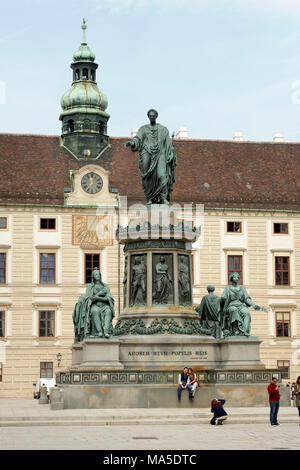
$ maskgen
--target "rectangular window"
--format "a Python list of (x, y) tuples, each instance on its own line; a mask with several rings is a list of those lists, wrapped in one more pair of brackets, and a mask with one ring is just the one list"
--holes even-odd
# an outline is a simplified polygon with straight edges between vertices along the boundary
[(54, 337), (55, 335), (55, 312), (53, 311), (40, 311), (39, 314), (39, 336), (42, 337)]
[(242, 284), (242, 256), (240, 255), (228, 255), (228, 281), (229, 283), (230, 274), (234, 272), (238, 272), (240, 276), (239, 284)]
[(288, 360), (278, 360), (277, 363), (277, 367), (281, 372), (281, 374), (283, 379), (289, 379), (290, 377), (290, 361)]
[(227, 232), (241, 233), (242, 231), (242, 223), (240, 222), (227, 222)]
[(40, 221), (40, 229), (55, 230), (56, 226), (56, 219), (54, 218), (41, 218)]
[(40, 378), (53, 378), (53, 362), (41, 362), (40, 365)]
[(5, 337), (5, 313), (4, 311), (0, 311), (0, 337)]
[(6, 253), (0, 253), (0, 284), (5, 284), (6, 282)]
[(98, 253), (94, 254), (86, 253), (85, 256), (85, 283), (91, 283), (93, 270), (97, 267), (100, 271), (100, 254)]
[(0, 229), (6, 229), (7, 227), (7, 217), (0, 217)]
[(3, 365), (4, 364), (0, 363), (0, 382), (2, 382), (3, 376)]
[(44, 253), (40, 253), (40, 283), (43, 284), (54, 284), (55, 282), (55, 254)]
[(290, 285), (289, 266), (289, 257), (284, 257), (280, 256), (280, 257), (276, 256), (275, 259), (275, 284), (278, 285)]
[(274, 234), (288, 234), (288, 223), (275, 223), (274, 222), (273, 227)]
[(290, 313), (287, 313), (280, 312), (276, 313), (276, 336), (279, 337), (289, 337), (290, 335)]

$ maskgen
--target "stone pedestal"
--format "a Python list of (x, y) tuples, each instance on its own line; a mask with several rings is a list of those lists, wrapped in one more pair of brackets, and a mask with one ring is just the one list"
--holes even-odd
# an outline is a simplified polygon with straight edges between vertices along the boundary
[[(64, 387), (64, 408), (140, 408), (189, 406), (208, 407), (212, 398), (225, 398), (229, 406), (264, 406), (267, 402), (267, 386), (274, 374), (281, 380), (280, 372), (265, 369), (259, 354), (260, 341), (258, 337), (245, 337), (239, 336), (216, 339), (213, 335), (216, 329), (204, 330), (193, 307), (191, 276), (191, 256), (192, 242), (196, 240), (200, 232), (182, 225), (165, 227), (158, 225), (153, 227), (146, 222), (132, 235), (130, 227), (119, 231), (120, 243), (124, 243), (125, 268), (123, 284), (124, 288), (124, 308), (115, 326), (113, 338), (87, 338), (72, 347), (72, 367), (58, 375), (56, 382)], [(192, 367), (201, 385), (194, 402), (185, 397), (178, 404), (176, 391), (178, 384), (179, 374), (185, 366)], [(167, 273), (169, 284), (161, 289), (160, 272)]]
[(250, 369), (224, 370), (200, 370), (194, 366), (200, 385), (196, 392), (194, 401), (188, 400), (188, 391), (183, 391), (181, 402), (177, 400), (178, 377), (181, 369), (177, 370), (173, 367), (165, 370), (137, 370), (125, 371), (95, 370), (70, 371), (66, 374), (62, 373), (58, 379), (64, 386), (64, 408), (68, 409), (93, 408), (178, 408), (191, 407), (196, 409), (209, 407), (213, 398), (225, 398), (226, 406), (233, 407), (267, 406), (268, 402), (267, 387), (273, 376), (277, 376), (280, 383), (281, 379), (280, 371), (263, 369), (257, 370)]
[(42, 385), (41, 389), (39, 401), (39, 404), (48, 404), (49, 402), (48, 396), (47, 393), (47, 387), (43, 386)]
[(121, 369), (124, 367), (120, 360), (120, 351), (119, 353), (120, 342), (118, 339), (112, 338), (107, 339), (99, 338), (91, 339), (93, 338), (86, 338), (80, 343), (74, 344), (72, 347), (72, 369), (91, 367), (99, 367), (113, 369)]

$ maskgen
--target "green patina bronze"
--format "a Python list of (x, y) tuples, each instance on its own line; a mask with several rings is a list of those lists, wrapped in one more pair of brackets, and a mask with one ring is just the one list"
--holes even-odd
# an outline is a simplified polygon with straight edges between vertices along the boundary
[(141, 319), (134, 319), (118, 320), (114, 332), (115, 336), (126, 335), (147, 335), (164, 334), (204, 335), (211, 335), (211, 330), (202, 328), (198, 319), (184, 319), (181, 326), (176, 320), (168, 318), (164, 318), (162, 319), (156, 319), (151, 322), (149, 326), (146, 326), (145, 321)]
[(256, 310), (268, 311), (266, 309), (255, 304), (250, 297), (244, 287), (238, 284), (240, 277), (237, 272), (233, 272), (230, 276), (231, 285), (225, 288), (221, 297), (222, 321), (222, 329), (225, 337), (234, 336), (250, 336), (251, 326), (251, 316), (248, 307), (252, 307)]
[(155, 260), (157, 256), (153, 255), (154, 270), (153, 291), (153, 304), (158, 304), (162, 305), (165, 304), (174, 303), (172, 292), (172, 285), (173, 281), (171, 272), (173, 271), (169, 269), (169, 265), (166, 261), (166, 258), (170, 258), (170, 255), (165, 255), (159, 256), (159, 262), (156, 263)]
[(185, 242), (178, 240), (144, 240), (146, 241), (131, 242), (124, 246), (124, 253), (125, 253), (130, 250), (130, 251), (135, 250), (148, 250), (164, 248), (171, 249), (179, 249), (184, 250), (185, 248)]
[(123, 286), (123, 308), (127, 307), (126, 306), (127, 290), (127, 269), (128, 259), (126, 256), (124, 264), (124, 269)]
[(137, 135), (130, 141), (126, 142), (124, 146), (131, 147), (132, 152), (139, 151), (139, 168), (141, 176), (143, 190), (147, 200), (148, 205), (155, 204), (169, 204), (171, 194), (175, 180), (176, 154), (174, 147), (167, 128), (156, 122), (158, 115), (156, 110), (152, 109), (148, 111), (148, 117), (151, 123), (141, 127), (138, 131)]
[(211, 285), (207, 286), (208, 295), (204, 296), (199, 306), (195, 309), (199, 316), (200, 324), (202, 328), (210, 330), (212, 335), (219, 340), (221, 337), (221, 317), (220, 298), (214, 293), (215, 287)]
[(114, 300), (110, 292), (108, 285), (103, 283), (101, 279), (101, 272), (96, 268), (92, 274), (92, 282), (86, 287), (86, 293), (81, 295), (75, 306), (73, 313), (73, 318), (75, 337), (75, 343), (79, 342), (88, 337), (103, 337), (108, 338), (113, 335), (112, 319), (115, 317), (114, 306)]
[(189, 258), (187, 255), (179, 255), (178, 260), (178, 280), (179, 302), (180, 305), (191, 305), (191, 281), (190, 277)]
[(147, 272), (146, 255), (137, 255), (131, 257), (132, 262), (131, 269), (131, 288), (130, 305), (135, 306), (142, 305), (146, 305), (146, 290)]

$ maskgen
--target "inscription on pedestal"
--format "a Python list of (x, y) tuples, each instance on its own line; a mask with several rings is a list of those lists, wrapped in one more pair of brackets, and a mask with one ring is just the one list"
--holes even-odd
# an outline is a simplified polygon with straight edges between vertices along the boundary
[(190, 350), (172, 351), (165, 350), (161, 351), (153, 351), (142, 350), (138, 351), (128, 351), (127, 353), (126, 360), (143, 360), (147, 359), (156, 360), (165, 360), (163, 359), (172, 360), (193, 359), (204, 360), (208, 360), (208, 350), (199, 350), (195, 351)]

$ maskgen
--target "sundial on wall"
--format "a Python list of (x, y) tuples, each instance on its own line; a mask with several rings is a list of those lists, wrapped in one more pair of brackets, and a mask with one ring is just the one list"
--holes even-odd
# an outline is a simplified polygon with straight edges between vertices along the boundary
[(95, 194), (101, 191), (101, 190), (103, 186), (103, 181), (100, 175), (94, 172), (89, 172), (84, 175), (81, 180), (81, 184), (82, 188), (86, 193), (91, 194)]

